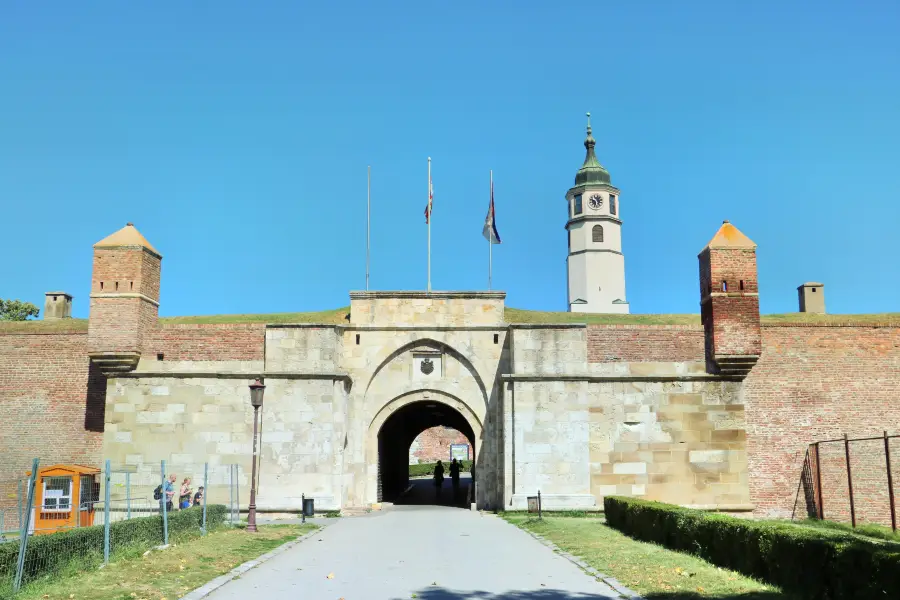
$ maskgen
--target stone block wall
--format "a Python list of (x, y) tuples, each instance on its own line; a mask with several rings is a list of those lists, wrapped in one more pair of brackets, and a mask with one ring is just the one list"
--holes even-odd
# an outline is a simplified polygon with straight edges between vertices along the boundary
[(312, 373), (319, 372), (334, 372), (342, 353), (342, 336), (334, 326), (269, 326), (266, 331), (266, 370), (273, 372), (287, 371)]
[(419, 325), (450, 326), (459, 326), (500, 325), (503, 321), (505, 292), (351, 292), (351, 309), (350, 324), (357, 325), (412, 326)]
[(586, 329), (584, 325), (575, 325), (571, 326), (561, 325), (544, 326), (536, 325), (515, 325), (510, 327), (510, 346), (512, 357), (512, 366), (516, 374), (530, 374), (555, 375), (583, 373), (587, 371), (587, 358)]
[(505, 395), (507, 426), (512, 438), (506, 445), (506, 455), (514, 457), (505, 502), (517, 506), (539, 489), (550, 499), (560, 495), (568, 506), (599, 506), (606, 495), (628, 495), (695, 506), (749, 510), (745, 417), (740, 382), (721, 381), (705, 375), (703, 362), (686, 363), (657, 363), (611, 364), (595, 370), (606, 374), (574, 376), (565, 381), (510, 377), (512, 388)]
[[(172, 364), (172, 375), (135, 373), (110, 381), (107, 392), (107, 416), (102, 455), (115, 467), (133, 468), (132, 484), (139, 493), (158, 484), (161, 459), (168, 462), (167, 472), (194, 477), (196, 487), (205, 462), (209, 462), (208, 500), (227, 503), (229, 496), (228, 481), (231, 463), (239, 465), (244, 506), (251, 470), (253, 411), (249, 401), (249, 376), (224, 378), (199, 369), (185, 376), (190, 365)], [(333, 381), (325, 379), (301, 380), (267, 378), (264, 405), (260, 412), (260, 470), (258, 507), (262, 510), (291, 510), (301, 507), (301, 494), (314, 497), (322, 508), (339, 508), (341, 499), (341, 476), (340, 445), (334, 441), (345, 433), (346, 406)], [(239, 373), (240, 364), (218, 363), (217, 370)], [(206, 369), (214, 365), (191, 365)]]

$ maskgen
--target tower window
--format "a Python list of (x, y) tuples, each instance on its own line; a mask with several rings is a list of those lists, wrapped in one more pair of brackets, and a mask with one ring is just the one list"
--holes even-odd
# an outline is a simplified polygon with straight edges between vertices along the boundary
[(616, 195), (610, 194), (609, 199), (609, 206), (610, 214), (615, 215), (617, 214), (617, 200)]
[(355, 339), (356, 345), (359, 345), (360, 343), (360, 334), (356, 334)]
[(576, 215), (582, 214), (583, 209), (582, 204), (582, 195), (579, 194), (574, 197), (574, 205), (573, 214)]
[(742, 292), (744, 289), (744, 281), (742, 280), (740, 280), (739, 284), (739, 288)]
[(592, 229), (592, 242), (604, 242), (603, 230), (602, 225), (595, 225)]
[(816, 288), (812, 288), (812, 292), (814, 293), (818, 290)]
[(498, 344), (499, 342), (499, 334), (494, 333), (493, 338), (494, 344)]
[(119, 283), (117, 282), (115, 282), (115, 290), (118, 291)]
[(722, 290), (723, 292), (727, 292), (727, 283), (726, 281), (722, 281)]
[(100, 284), (100, 290), (102, 291), (104, 287), (104, 282), (101, 281)]
[(133, 281), (131, 281), (130, 284), (130, 290), (133, 290)]

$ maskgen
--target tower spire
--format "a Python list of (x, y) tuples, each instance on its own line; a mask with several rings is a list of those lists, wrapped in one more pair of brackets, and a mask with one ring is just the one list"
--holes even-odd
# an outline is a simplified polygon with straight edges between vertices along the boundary
[(596, 142), (592, 135), (592, 129), (590, 117), (590, 112), (586, 113), (587, 119), (586, 137), (584, 143), (586, 150), (586, 154), (584, 162), (582, 166), (577, 173), (575, 182), (576, 186), (591, 183), (601, 183), (610, 184), (610, 175), (597, 159), (594, 149)]

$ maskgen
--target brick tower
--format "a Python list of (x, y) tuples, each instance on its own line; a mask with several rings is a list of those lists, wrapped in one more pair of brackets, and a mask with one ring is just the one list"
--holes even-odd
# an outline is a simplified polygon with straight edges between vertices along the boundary
[(705, 332), (705, 347), (708, 372), (745, 377), (756, 363), (761, 352), (761, 341), (756, 252), (756, 244), (726, 220), (710, 242), (699, 254), (701, 297), (701, 317)]
[(93, 362), (107, 375), (133, 370), (137, 366), (147, 332), (156, 325), (158, 315), (161, 256), (138, 231), (131, 222), (128, 225), (94, 245), (94, 251), (88, 338), (88, 351)]

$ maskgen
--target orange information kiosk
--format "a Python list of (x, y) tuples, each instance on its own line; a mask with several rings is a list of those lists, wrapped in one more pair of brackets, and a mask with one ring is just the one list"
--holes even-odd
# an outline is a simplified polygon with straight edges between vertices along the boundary
[(54, 465), (38, 469), (35, 487), (31, 532), (36, 535), (56, 532), (62, 530), (93, 525), (94, 517), (94, 504), (99, 501), (100, 484), (99, 479), (100, 469), (78, 465)]

